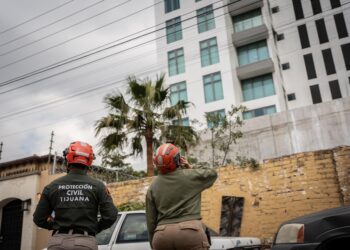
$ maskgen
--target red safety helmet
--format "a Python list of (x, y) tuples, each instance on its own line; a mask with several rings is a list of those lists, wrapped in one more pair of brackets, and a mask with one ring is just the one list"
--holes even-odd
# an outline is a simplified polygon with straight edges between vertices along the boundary
[(180, 164), (180, 151), (177, 147), (170, 143), (166, 143), (166, 144), (161, 145), (157, 150), (153, 158), (154, 163), (161, 174), (166, 174), (175, 170)]
[(92, 146), (87, 143), (79, 141), (77, 141), (71, 143), (68, 148), (66, 148), (63, 152), (63, 154), (67, 161), (68, 165), (71, 164), (78, 163), (76, 164), (81, 164), (87, 166), (91, 166), (92, 162), (95, 158), (95, 156), (93, 152)]

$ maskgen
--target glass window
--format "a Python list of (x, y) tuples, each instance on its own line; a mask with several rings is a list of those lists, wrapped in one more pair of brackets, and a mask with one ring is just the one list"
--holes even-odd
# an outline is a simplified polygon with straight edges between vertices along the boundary
[(274, 95), (275, 94), (274, 85), (271, 74), (266, 75), (244, 80), (242, 80), (241, 85), (242, 83), (243, 99), (245, 101), (247, 101), (265, 97)]
[(214, 15), (212, 7), (212, 5), (207, 6), (198, 10), (197, 11), (197, 16), (198, 32), (201, 33), (215, 28), (215, 24)]
[(320, 92), (319, 85), (315, 84), (317, 85), (314, 85), (310, 86), (311, 95), (313, 103), (314, 104), (321, 103), (322, 101), (321, 93)]
[(166, 21), (166, 27), (167, 43), (171, 43), (182, 39), (182, 34), (181, 19), (180, 17), (176, 17), (176, 18)]
[(113, 225), (107, 229), (104, 230), (100, 232), (96, 235), (96, 240), (98, 245), (105, 245), (109, 244), (113, 233), (116, 226), (121, 216), (119, 215), (118, 214), (117, 219)]
[(217, 41), (215, 37), (201, 42), (200, 41), (200, 45), (201, 63), (202, 67), (214, 64), (219, 62), (219, 54), (218, 52)]
[(168, 64), (169, 76), (171, 76), (183, 73), (185, 72), (185, 65), (183, 48), (179, 48), (181, 49), (178, 49), (168, 52)]
[(165, 7), (165, 13), (167, 13), (175, 10), (180, 8), (180, 4), (179, 0), (166, 0), (164, 1)]
[(312, 53), (310, 53), (303, 56), (304, 58), (305, 65), (307, 73), (308, 79), (312, 79), (317, 78), (317, 76), (315, 67), (313, 58)]
[(187, 101), (187, 93), (186, 82), (179, 82), (181, 83), (172, 84), (170, 87), (170, 97), (171, 105), (176, 105), (178, 101), (183, 100), (183, 101)]
[(224, 98), (223, 93), (221, 80), (221, 76), (220, 72), (216, 72), (218, 73), (215, 73), (203, 76), (204, 87), (205, 97), (205, 101), (206, 103), (215, 101), (220, 100)]
[(139, 242), (148, 241), (148, 234), (146, 220), (145, 214), (128, 214), (124, 221), (119, 233), (117, 240), (117, 243), (135, 242)]
[[(207, 113), (207, 117), (210, 116), (214, 117), (217, 116), (220, 118), (224, 118), (226, 116), (225, 111), (225, 109), (220, 109), (222, 110), (218, 110), (210, 112)], [(214, 125), (215, 124), (211, 121), (207, 119), (207, 124), (208, 128), (212, 128)]]
[(307, 28), (305, 24), (298, 26), (298, 31), (301, 44), (302, 49), (310, 47), (310, 44), (308, 35)]
[(334, 14), (334, 18), (339, 39), (346, 37), (348, 37), (348, 33), (347, 29), (346, 24), (343, 13), (339, 13), (335, 15)]
[(247, 111), (243, 112), (243, 118), (244, 120), (249, 119), (260, 116), (276, 113), (276, 109), (275, 105), (271, 105), (273, 106), (269, 106), (252, 110)]
[(335, 99), (342, 98), (341, 91), (338, 81), (339, 80), (332, 80), (334, 81), (330, 81), (329, 83), (332, 99)]
[(259, 26), (263, 24), (263, 21), (261, 13), (261, 9), (257, 9), (250, 12), (249, 12), (236, 16), (233, 17), (233, 21), (234, 29), (235, 32), (238, 32), (253, 28), (254, 27)]
[(269, 58), (268, 48), (267, 47), (266, 40), (262, 40), (264, 41), (261, 41), (244, 46), (237, 48), (238, 57), (240, 66), (253, 63), (259, 61)]
[(189, 126), (190, 126), (189, 118), (184, 118), (180, 120), (175, 120), (173, 121), (173, 125)]
[(341, 47), (342, 51), (345, 64), (347, 70), (350, 70), (350, 43), (345, 44), (341, 45)]
[(293, 0), (293, 4), (295, 16), (296, 20), (303, 19), (304, 17), (304, 16), (301, 0)]

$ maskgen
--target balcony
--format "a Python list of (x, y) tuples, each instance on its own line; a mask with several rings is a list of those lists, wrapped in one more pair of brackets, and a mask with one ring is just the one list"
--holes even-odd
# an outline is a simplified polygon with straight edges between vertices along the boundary
[(270, 58), (265, 60), (264, 60), (246, 65), (237, 67), (237, 77), (241, 80), (242, 80), (270, 73), (274, 72), (274, 66), (273, 62)]
[(240, 32), (237, 32), (232, 34), (232, 40), (235, 47), (239, 47), (245, 45), (262, 40), (267, 39), (269, 34), (267, 28), (265, 24), (263, 24), (256, 27), (251, 28)]
[(263, 0), (241, 0), (237, 2), (237, 0), (228, 0), (228, 7), (229, 13), (233, 16), (250, 11), (255, 9), (260, 8), (263, 6)]

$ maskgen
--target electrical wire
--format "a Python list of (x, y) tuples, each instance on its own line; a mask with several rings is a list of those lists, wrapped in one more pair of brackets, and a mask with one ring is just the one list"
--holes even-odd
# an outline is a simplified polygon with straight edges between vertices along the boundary
[(90, 5), (72, 13), (59, 19), (47, 24), (36, 29), (32, 31), (19, 36), (13, 39), (0, 44), (0, 47), (2, 47), (9, 44), (28, 36), (33, 34), (37, 32), (53, 25), (60, 22), (61, 21), (73, 16), (84, 11), (97, 5), (103, 2), (105, 2), (105, 0), (101, 0), (99, 1), (94, 3)]
[[(29, 46), (33, 44), (43, 40), (54, 35), (78, 25), (94, 18), (101, 15), (106, 13), (112, 10), (122, 6), (131, 1), (132, 0), (127, 0), (125, 1), (99, 13), (93, 16), (82, 20), (77, 23), (71, 25), (65, 28), (59, 30), (55, 32), (38, 39), (10, 50), (4, 53), (1, 53), (0, 56), (4, 56), (21, 49)], [(96, 31), (97, 29), (93, 30)]]
[(0, 35), (1, 35), (20, 26), (21, 26), (36, 19), (56, 10), (68, 4), (73, 2), (75, 0), (71, 0), (58, 6), (43, 13), (33, 17), (27, 20), (12, 27), (6, 29), (2, 31), (0, 31)]
[[(157, 40), (166, 37), (166, 35), (164, 35), (147, 41), (140, 44), (138, 44), (129, 48), (116, 52), (95, 60), (89, 62), (72, 68), (52, 75), (35, 81), (34, 82), (25, 84), (9, 90), (1, 92), (0, 93), (1, 94), (7, 93), (20, 88), (37, 83), (38, 82), (45, 80), (63, 73), (65, 73), (90, 64), (93, 63), (100, 61), (115, 55), (141, 46)], [(134, 40), (144, 36), (149, 34), (148, 33), (146, 34), (138, 36), (140, 37), (133, 38), (128, 40), (108, 47), (93, 53), (94, 54), (98, 53), (105, 50), (120, 46)], [(13, 82), (14, 81), (8, 81), (1, 83), (0, 86), (5, 86)], [(164, 29), (166, 27), (150, 32), (150, 34), (157, 32)], [(223, 6), (213, 9), (212, 11), (225, 7), (228, 5), (223, 5)], [(197, 25), (198, 24), (194, 24), (190, 26), (182, 29), (186, 29)], [(78, 59), (74, 59), (74, 61), (87, 57), (87, 55), (83, 56)], [(194, 17), (187, 18), (185, 21), (193, 19), (194, 18), (198, 16), (194, 16)], [(214, 17), (207, 20), (203, 21), (203, 23), (209, 20), (216, 19), (215, 15)], [(54, 68), (59, 66), (55, 65)], [(224, 15), (227, 14), (226, 12)], [(67, 62), (63, 63), (66, 64)]]
[[(62, 60), (50, 65), (34, 71), (25, 74), (6, 81), (0, 83), (0, 87), (8, 84), (14, 82), (31, 77), (31, 76), (36, 75), (61, 66), (81, 59), (100, 52), (110, 48), (106, 48), (100, 51), (96, 51), (94, 52), (91, 51), (97, 50), (104, 47), (105, 46), (124, 39), (137, 34), (138, 33), (149, 30), (149, 29), (158, 27), (158, 26), (164, 24), (162, 23), (159, 24), (145, 29), (129, 35), (125, 37), (116, 40), (103, 45), (93, 49), (84, 52), (69, 58)], [(284, 26), (294, 25), (293, 24), (287, 23), (288, 24), (277, 26), (279, 27), (273, 26), (279, 29), (277, 31), (281, 31)], [(2, 67), (0, 67), (0, 69), (11, 65), (19, 61), (15, 61), (15, 62), (5, 65)], [(136, 12), (132, 14), (132, 15), (139, 12), (145, 10), (143, 9), (141, 10)], [(142, 37), (141, 35), (141, 37), (137, 37), (131, 40), (135, 40)], [(307, 19), (314, 16), (315, 15), (310, 16), (304, 18)], [(192, 13), (192, 11), (183, 15), (183, 16)], [(152, 33), (160, 31), (161, 29), (157, 30), (152, 32)], [(326, 10), (323, 12), (327, 12), (333, 10), (331, 9), (330, 10)], [(32, 56), (29, 56), (24, 59), (27, 59), (31, 57)], [(90, 53), (89, 52), (93, 53), (89, 54), (83, 55), (86, 53)], [(350, 3), (345, 3), (341, 5), (345, 5)], [(142, 35), (145, 36), (149, 34), (149, 33)], [(159, 3), (153, 4), (155, 5), (160, 3), (162, 2), (157, 2)], [(214, 4), (222, 1), (219, 1), (212, 4)], [(146, 7), (147, 8), (151, 7), (154, 5)], [(18, 60), (22, 62), (22, 59)], [(162, 28), (165, 29), (166, 27)], [(81, 56), (83, 57), (78, 57)]]
[[(61, 42), (52, 46), (29, 55), (14, 61), (5, 65), (0, 66), (0, 69), (3, 69), (12, 65), (38, 55), (42, 53), (50, 50), (72, 41), (76, 39), (84, 36), (97, 30), (105, 27), (111, 24), (117, 23), (118, 22), (135, 15), (150, 8), (155, 6), (157, 4), (163, 3), (160, 1), (159, 3), (153, 4), (142, 9), (138, 11), (132, 13), (128, 15), (118, 19), (110, 23), (106, 24), (88, 32), (84, 33), (69, 39)], [(117, 40), (118, 41), (128, 37), (130, 36), (128, 36)], [(62, 61), (69, 60), (67, 59), (66, 59)], [(105, 46), (104, 44), (102, 47)], [(83, 54), (87, 52), (82, 53)], [(97, 48), (93, 49), (94, 50)]]

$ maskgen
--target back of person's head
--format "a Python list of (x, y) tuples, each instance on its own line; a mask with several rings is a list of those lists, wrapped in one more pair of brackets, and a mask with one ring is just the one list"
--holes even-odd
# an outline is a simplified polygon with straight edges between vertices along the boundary
[(180, 166), (180, 151), (177, 147), (170, 143), (167, 143), (163, 144), (157, 149), (155, 155), (154, 153), (153, 161), (156, 167), (160, 173), (164, 175), (165, 174), (175, 171), (176, 168)]
[(85, 169), (91, 166), (93, 161), (95, 158), (95, 156), (93, 152), (92, 146), (87, 143), (79, 141), (77, 141), (71, 143), (68, 148), (66, 148), (63, 152), (63, 156), (64, 156), (69, 168), (71, 167), (79, 169)]

